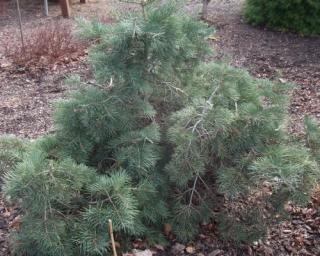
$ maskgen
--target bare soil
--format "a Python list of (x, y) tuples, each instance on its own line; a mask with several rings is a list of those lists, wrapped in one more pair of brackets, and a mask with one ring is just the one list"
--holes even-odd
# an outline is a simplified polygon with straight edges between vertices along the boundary
[[(256, 77), (287, 81), (295, 83), (296, 87), (292, 94), (290, 109), (292, 120), (291, 130), (298, 133), (302, 131), (302, 120), (305, 115), (310, 115), (320, 120), (320, 37), (302, 37), (294, 34), (275, 31), (260, 27), (253, 27), (245, 23), (241, 13), (243, 0), (212, 0), (209, 6), (209, 12), (208, 23), (216, 28), (215, 40), (212, 40), (216, 59), (230, 62), (233, 66), (245, 68)], [(52, 131), (52, 107), (55, 101), (64, 97), (67, 89), (63, 86), (63, 78), (72, 73), (79, 73), (86, 79), (91, 78), (90, 70), (83, 55), (74, 61), (67, 57), (65, 61), (40, 69), (32, 69), (13, 65), (7, 57), (6, 50), (14, 45), (20, 43), (16, 11), (14, 1), (10, 0), (0, 2), (0, 134), (11, 133), (22, 137), (35, 138)], [(177, 244), (173, 244), (171, 248), (162, 252), (162, 255), (185, 255), (188, 247), (193, 246), (195, 250), (194, 255), (302, 255), (320, 255), (320, 220), (319, 213), (312, 204), (305, 208), (293, 208), (291, 212), (295, 221), (285, 222), (273, 229), (266, 243), (258, 242), (253, 246), (242, 248), (241, 252), (233, 249), (229, 249), (221, 243), (214, 232), (206, 227), (198, 240), (191, 245), (181, 245), (177, 250)], [(49, 9), (49, 17), (43, 17), (41, 1), (21, 0), (21, 4), (23, 28), (25, 34), (34, 27), (47, 23), (53, 23), (61, 20), (69, 24), (74, 24), (74, 19), (67, 20), (61, 19), (59, 5), (50, 2)], [(136, 7), (120, 3), (116, 0), (89, 0), (88, 4), (73, 3), (72, 8), (73, 16), (98, 17), (104, 17), (111, 20), (116, 19), (125, 11)], [(10, 224), (14, 219), (15, 210), (5, 208), (0, 200), (0, 255), (9, 255), (7, 233)], [(197, 14), (201, 7), (201, 0), (189, 0), (186, 10)]]

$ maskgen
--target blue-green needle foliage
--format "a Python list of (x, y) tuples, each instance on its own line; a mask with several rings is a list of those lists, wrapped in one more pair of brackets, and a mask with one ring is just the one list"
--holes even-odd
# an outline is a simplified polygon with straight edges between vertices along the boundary
[[(170, 223), (179, 240), (190, 240), (197, 234), (200, 222), (215, 219), (219, 224), (222, 236), (240, 243), (254, 240), (266, 234), (269, 219), (283, 211), (283, 206), (289, 201), (305, 203), (312, 188), (319, 179), (318, 152), (320, 134), (318, 126), (311, 120), (306, 120), (307, 133), (306, 140), (293, 139), (286, 131), (288, 85), (254, 79), (247, 72), (221, 64), (203, 62), (210, 52), (207, 38), (213, 33), (205, 24), (186, 15), (176, 3), (146, 5), (144, 15), (131, 15), (112, 25), (80, 20), (80, 35), (92, 43), (89, 59), (96, 80), (87, 84), (74, 77), (68, 81), (76, 86), (68, 99), (58, 102), (54, 116), (56, 132), (29, 144), (26, 149), (17, 144), (18, 153), (6, 168), (4, 190), (8, 200), (21, 205), (22, 217), (21, 227), (13, 234), (14, 251), (16, 255), (54, 256), (99, 255), (110, 255), (110, 241), (107, 231), (108, 219), (113, 221), (116, 241), (123, 247), (133, 238), (145, 238), (149, 243), (163, 241), (162, 228), (165, 223)], [(246, 210), (238, 204), (245, 201), (252, 210)], [(231, 200), (232, 204), (225, 203), (224, 198)]]
[(110, 243), (107, 231), (108, 218), (113, 220), (116, 239), (123, 245), (133, 237), (145, 237), (151, 242), (158, 242), (163, 239), (161, 230), (165, 221), (169, 219), (168, 203), (165, 201), (167, 193), (165, 176), (157, 164), (163, 151), (160, 146), (161, 132), (156, 116), (157, 112), (152, 100), (159, 94), (168, 95), (168, 104), (176, 105), (174, 95), (188, 83), (188, 78), (205, 55), (210, 52), (209, 47), (202, 43), (212, 32), (207, 25), (192, 18), (180, 11), (177, 4), (170, 3), (162, 6), (146, 6), (146, 15), (133, 14), (113, 26), (84, 20), (79, 21), (80, 36), (93, 42), (89, 58), (96, 81), (91, 84), (81, 83), (80, 79), (74, 77), (68, 81), (77, 87), (68, 99), (58, 102), (54, 116), (56, 130), (54, 134), (35, 141), (18, 165), (6, 175), (5, 191), (8, 199), (13, 202), (21, 203), (23, 214), (21, 229), (14, 233), (15, 254), (20, 255), (107, 255)]
[(23, 157), (23, 153), (27, 150), (28, 146), (28, 142), (25, 140), (19, 139), (15, 137), (12, 135), (4, 135), (0, 136), (0, 191), (1, 189), (2, 181), (2, 177), (3, 177), (5, 173), (13, 169), (16, 164), (21, 161)]
[[(168, 132), (170, 141), (175, 146), (171, 161), (167, 166), (167, 173), (172, 184), (175, 202), (174, 227), (178, 235), (187, 240), (196, 234), (199, 220), (216, 216), (220, 226), (220, 230), (224, 238), (234, 240), (238, 243), (252, 241), (266, 234), (268, 223), (273, 220), (272, 216), (283, 212), (283, 208), (286, 202), (290, 201), (298, 204), (304, 204), (308, 202), (310, 193), (320, 178), (320, 173), (318, 163), (318, 153), (320, 134), (318, 126), (310, 120), (306, 119), (307, 139), (299, 142), (287, 133), (287, 106), (289, 85), (272, 83), (268, 81), (254, 79), (246, 72), (222, 64), (209, 63), (199, 67), (193, 79), (195, 85), (186, 89), (191, 95), (196, 95), (188, 105), (172, 115), (171, 120), (171, 126)], [(225, 195), (233, 207), (220, 210), (220, 214), (212, 213), (213, 208), (222, 208), (221, 195)], [(247, 203), (246, 209), (242, 208)]]

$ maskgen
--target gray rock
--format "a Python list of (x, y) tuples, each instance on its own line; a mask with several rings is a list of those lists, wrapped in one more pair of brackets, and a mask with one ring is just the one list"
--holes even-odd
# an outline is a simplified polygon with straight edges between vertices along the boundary
[(133, 253), (134, 256), (152, 256), (153, 254), (151, 250), (147, 249), (148, 250), (139, 251), (141, 250), (134, 250)]

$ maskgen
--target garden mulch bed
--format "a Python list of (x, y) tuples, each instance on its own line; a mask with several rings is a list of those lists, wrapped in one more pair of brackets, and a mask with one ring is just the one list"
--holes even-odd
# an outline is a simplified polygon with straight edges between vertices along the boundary
[[(245, 68), (256, 77), (266, 78), (297, 83), (293, 95), (290, 107), (292, 122), (291, 131), (300, 133), (302, 129), (302, 120), (304, 115), (310, 115), (320, 120), (320, 38), (303, 38), (297, 35), (273, 31), (262, 28), (255, 28), (246, 24), (241, 16), (241, 7), (243, 0), (214, 0), (210, 5), (208, 21), (217, 29), (212, 45), (215, 49), (215, 59), (230, 61), (232, 65)], [(13, 2), (8, 1), (0, 6), (0, 134), (11, 133), (22, 137), (35, 138), (52, 131), (52, 106), (55, 101), (65, 96), (64, 77), (72, 73), (80, 73), (83, 77), (90, 78), (90, 72), (85, 60), (85, 56), (81, 56), (75, 60), (68, 60), (43, 68), (27, 68), (14, 66), (6, 57), (5, 46), (11, 46), (19, 43), (16, 14)], [(208, 255), (212, 256), (225, 255), (320, 255), (320, 213), (316, 209), (315, 205), (310, 203), (309, 207), (303, 208), (291, 207), (292, 221), (287, 221), (275, 226), (271, 231), (267, 241), (258, 243), (237, 250), (221, 243), (214, 225), (203, 226), (203, 231), (195, 243), (184, 245), (172, 242), (172, 246), (164, 251), (160, 245), (158, 251), (159, 255)], [(85, 6), (75, 2), (72, 8), (74, 15), (83, 15), (88, 17), (99, 16), (114, 19), (122, 12), (135, 7), (120, 4), (115, 0), (99, 1), (90, 1)], [(61, 21), (59, 6), (50, 3), (50, 17), (43, 17), (40, 4), (31, 4), (24, 0), (22, 4), (23, 27), (26, 33), (35, 26), (50, 22)], [(8, 242), (7, 238), (9, 226), (14, 224), (17, 213), (16, 209), (6, 208), (0, 199), (0, 255), (9, 255)], [(200, 0), (190, 0), (186, 9), (196, 13), (200, 6)], [(74, 20), (63, 20), (70, 25)]]

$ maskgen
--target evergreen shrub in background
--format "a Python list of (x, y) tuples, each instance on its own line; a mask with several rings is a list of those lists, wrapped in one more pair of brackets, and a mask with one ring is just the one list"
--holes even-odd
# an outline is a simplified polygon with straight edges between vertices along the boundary
[[(20, 228), (12, 232), (15, 255), (110, 255), (110, 239), (107, 232), (108, 218), (114, 222), (115, 238), (123, 251), (133, 238), (144, 238), (151, 244), (166, 242), (162, 232), (164, 224), (170, 224), (177, 239), (186, 241), (196, 237), (201, 221), (217, 220), (223, 238), (238, 243), (250, 242), (264, 236), (275, 215), (280, 216), (286, 203), (292, 201), (301, 204), (308, 202), (309, 194), (320, 178), (318, 162), (319, 128), (312, 120), (305, 121), (308, 129), (306, 140), (294, 138), (286, 132), (287, 110), (287, 92), (290, 86), (252, 78), (247, 72), (221, 64), (203, 61), (210, 53), (207, 38), (213, 33), (206, 24), (186, 15), (177, 4), (170, 3), (161, 5), (156, 3), (145, 7), (145, 15), (137, 14), (131, 15), (112, 25), (80, 20), (80, 35), (93, 42), (89, 58), (96, 79), (94, 83), (87, 84), (74, 76), (69, 82), (78, 88), (72, 92), (69, 98), (58, 102), (54, 118), (57, 132), (30, 143), (21, 158), (17, 158), (13, 168), (7, 168), (3, 190), (8, 201), (20, 205), (23, 214)], [(243, 207), (242, 202), (246, 202), (252, 207)]]
[(245, 12), (245, 16), (249, 23), (256, 25), (265, 25), (277, 29), (295, 31), (304, 35), (320, 35), (320, 1), (316, 0), (281, 0), (283, 1), (275, 0), (246, 0), (244, 12)]

